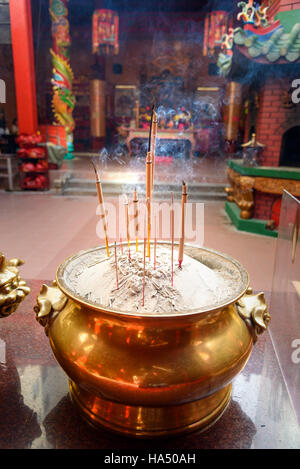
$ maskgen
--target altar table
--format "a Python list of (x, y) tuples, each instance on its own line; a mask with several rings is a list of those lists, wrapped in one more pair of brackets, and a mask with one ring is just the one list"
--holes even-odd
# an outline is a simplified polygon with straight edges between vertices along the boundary
[[(189, 151), (189, 156), (192, 157), (194, 152), (195, 146), (195, 138), (193, 129), (188, 130), (168, 129), (158, 129), (157, 134), (157, 142), (160, 140), (188, 140), (191, 144), (190, 153)], [(133, 139), (142, 139), (149, 140), (149, 129), (125, 128), (123, 126), (122, 130), (128, 133), (127, 135), (126, 142), (130, 155), (132, 154), (131, 143)]]

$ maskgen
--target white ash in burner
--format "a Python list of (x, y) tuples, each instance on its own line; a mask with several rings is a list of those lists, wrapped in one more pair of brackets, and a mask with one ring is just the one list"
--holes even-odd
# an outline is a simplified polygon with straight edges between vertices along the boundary
[[(174, 279), (172, 288), (171, 276), (171, 252), (169, 248), (161, 245), (157, 245), (156, 266), (154, 270), (153, 253), (153, 246), (151, 246), (151, 255), (150, 259), (146, 257), (145, 272), (145, 295), (143, 307), (143, 278), (144, 274), (143, 251), (143, 246), (139, 244), (139, 252), (135, 251), (135, 246), (131, 244), (130, 255), (127, 247), (123, 247), (123, 254), (117, 246), (118, 270), (118, 287), (117, 289), (116, 277), (115, 258), (112, 250), (110, 258), (105, 257), (105, 252), (90, 252), (84, 256), (84, 261), (76, 263), (72, 270), (68, 268), (66, 273), (68, 278), (67, 282), (75, 294), (97, 305), (123, 312), (148, 314), (185, 312), (190, 309), (203, 308), (220, 302), (231, 294), (234, 278), (226, 276), (219, 268), (215, 270), (189, 256), (185, 255), (181, 270), (176, 262), (174, 262)], [(174, 250), (174, 259), (177, 259), (177, 250)]]

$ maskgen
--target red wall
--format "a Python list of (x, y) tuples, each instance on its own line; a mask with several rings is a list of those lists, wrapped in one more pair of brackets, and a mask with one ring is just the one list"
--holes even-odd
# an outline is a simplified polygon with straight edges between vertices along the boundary
[(262, 165), (267, 166), (278, 166), (279, 162), (282, 132), (281, 130), (284, 122), (284, 113), (282, 107), (282, 98), (283, 90), (281, 81), (276, 80), (271, 83), (266, 83), (263, 90), (260, 95), (259, 110), (259, 114), (256, 132), (258, 141), (266, 146), (263, 152), (262, 159)]
[[(284, 132), (290, 128), (300, 124), (300, 105), (292, 105), (286, 106), (286, 99), (290, 97), (289, 92), (293, 79), (288, 77), (281, 79), (272, 77), (267, 79), (261, 90), (259, 98), (259, 104), (258, 119), (256, 128), (257, 140), (261, 143), (265, 145), (262, 155), (262, 166), (279, 166), (282, 138)], [(272, 215), (272, 207), (274, 203), (280, 196), (254, 191), (254, 210), (253, 217), (259, 219), (270, 220)]]
[(272, 211), (272, 207), (275, 201), (279, 198), (281, 198), (281, 196), (254, 191), (254, 208), (253, 217), (256, 218), (264, 220), (269, 220), (271, 219)]
[(278, 79), (271, 77), (264, 85), (260, 93), (259, 103), (258, 118), (256, 129), (257, 139), (259, 142), (265, 145), (262, 155), (262, 166), (279, 166), (282, 137), (283, 133), (290, 128), (295, 126), (300, 125), (300, 104), (286, 106), (286, 100), (292, 101), (289, 92), (293, 79), (288, 77), (282, 79)]
[(288, 11), (298, 9), (300, 8), (300, 4), (299, 0), (280, 0), (279, 5), (277, 11), (277, 13), (284, 11)]

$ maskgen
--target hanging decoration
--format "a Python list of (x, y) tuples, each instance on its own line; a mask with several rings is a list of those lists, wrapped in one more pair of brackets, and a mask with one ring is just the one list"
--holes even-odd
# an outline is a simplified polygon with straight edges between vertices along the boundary
[(246, 24), (252, 24), (258, 27), (265, 27), (269, 25), (267, 17), (267, 12), (269, 8), (258, 4), (252, 0), (248, 0), (248, 3), (244, 2), (239, 2), (237, 6), (242, 8), (242, 10), (237, 16), (238, 21), (242, 20)]
[(233, 52), (234, 36), (234, 30), (233, 28), (229, 28), (227, 33), (223, 35), (221, 42), (220, 52), (218, 56), (217, 64), (218, 66), (220, 71), (220, 75), (225, 76), (229, 73), (232, 65)]
[(52, 107), (56, 123), (60, 125), (64, 126), (66, 133), (68, 152), (66, 156), (67, 160), (73, 158), (72, 151), (74, 150), (73, 143), (73, 133), (75, 126), (75, 122), (72, 115), (75, 105), (75, 97), (72, 91), (72, 85), (74, 76), (70, 64), (70, 58), (69, 53), (71, 42), (69, 31), (68, 10), (66, 5), (69, 0), (50, 0), (49, 10), (52, 23), (52, 29), (53, 47), (50, 51), (52, 57), (53, 71), (53, 76), (51, 81), (53, 90)]
[(228, 20), (229, 16), (226, 11), (213, 11), (206, 15), (205, 19), (204, 28), (203, 54), (205, 56), (214, 57), (216, 47), (219, 47), (223, 36), (226, 32), (228, 28)]
[(228, 76), (232, 66), (234, 50), (235, 46), (249, 58), (256, 60), (257, 58), (262, 63), (273, 63), (280, 59), (287, 62), (293, 62), (298, 60), (299, 56), (299, 45), (297, 41), (299, 30), (299, 26), (296, 22), (290, 32), (286, 32), (284, 27), (279, 20), (274, 15), (274, 7), (271, 14), (272, 2), (266, 0), (260, 3), (253, 0), (249, 0), (246, 2), (238, 2), (237, 5), (241, 10), (237, 15), (236, 19), (241, 25), (233, 29), (233, 25), (229, 24), (221, 42), (221, 49), (218, 58), (217, 63), (219, 70), (219, 74), (223, 76)]
[(117, 55), (119, 52), (119, 18), (117, 13), (111, 10), (105, 9), (94, 10), (93, 16), (92, 33), (92, 50), (93, 54), (101, 55), (105, 56), (112, 55)]

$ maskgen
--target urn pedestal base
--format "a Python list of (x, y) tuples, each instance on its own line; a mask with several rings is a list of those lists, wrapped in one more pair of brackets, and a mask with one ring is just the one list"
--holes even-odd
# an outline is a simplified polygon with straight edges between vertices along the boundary
[(159, 407), (126, 405), (121, 403), (110, 401), (96, 396), (86, 391), (70, 380), (69, 383), (72, 400), (79, 409), (81, 414), (89, 424), (95, 427), (106, 428), (111, 431), (124, 435), (140, 438), (160, 438), (180, 435), (199, 430), (203, 431), (215, 423), (222, 415), (226, 409), (230, 401), (232, 387), (231, 383), (208, 397), (189, 403)]

